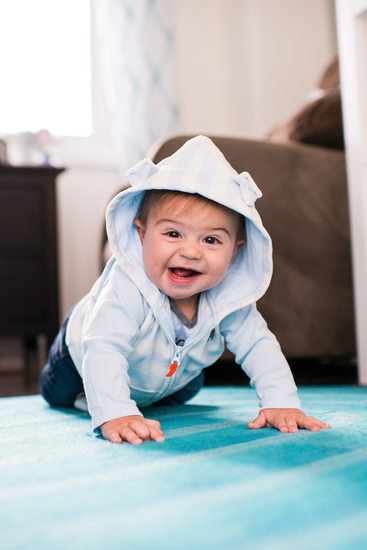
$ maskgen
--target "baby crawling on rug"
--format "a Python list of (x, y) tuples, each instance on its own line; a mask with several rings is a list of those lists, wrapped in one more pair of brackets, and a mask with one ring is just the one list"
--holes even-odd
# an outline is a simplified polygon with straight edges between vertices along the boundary
[(256, 419), (248, 424), (249, 428), (275, 427), (282, 432), (297, 432), (299, 428), (317, 431), (330, 426), (302, 412), (296, 386), (288, 364), (275, 337), (256, 308), (256, 302), (268, 288), (272, 273), (272, 244), (254, 204), (261, 193), (248, 173), (236, 173), (210, 138), (199, 136), (189, 140), (174, 154), (155, 165), (147, 158), (127, 171), (131, 187), (117, 195), (108, 206), (106, 216), (108, 236), (113, 255), (91, 290), (67, 315), (49, 353), (48, 361), (41, 374), (40, 387), (43, 396), (52, 407), (72, 407), (81, 391), (85, 393), (94, 431), (115, 443), (127, 442), (138, 444), (150, 439), (163, 443), (164, 438), (159, 421), (143, 417), (140, 408), (156, 403), (169, 405), (183, 403), (194, 396), (203, 384), (203, 369), (212, 364), (222, 355), (225, 343), (249, 377), (251, 385), (255, 387), (261, 409)]

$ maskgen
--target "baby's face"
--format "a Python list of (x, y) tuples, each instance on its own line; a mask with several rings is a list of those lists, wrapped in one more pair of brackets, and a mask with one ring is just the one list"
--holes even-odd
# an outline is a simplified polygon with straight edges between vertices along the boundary
[(182, 209), (178, 200), (174, 203), (165, 201), (161, 204), (156, 203), (150, 211), (145, 226), (138, 220), (134, 220), (143, 245), (143, 260), (147, 274), (157, 287), (168, 296), (175, 300), (178, 306), (185, 312), (194, 313), (198, 296), (202, 291), (212, 288), (223, 279), (236, 254), (245, 241), (238, 238), (237, 220), (234, 215), (211, 203), (196, 202), (192, 201), (189, 208)]

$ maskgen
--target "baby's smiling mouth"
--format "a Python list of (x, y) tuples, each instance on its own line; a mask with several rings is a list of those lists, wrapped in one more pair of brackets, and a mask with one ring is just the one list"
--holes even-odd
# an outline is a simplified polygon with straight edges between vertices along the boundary
[(175, 277), (183, 279), (188, 279), (199, 276), (200, 272), (191, 269), (179, 267), (171, 267), (173, 268), (169, 268), (169, 273)]

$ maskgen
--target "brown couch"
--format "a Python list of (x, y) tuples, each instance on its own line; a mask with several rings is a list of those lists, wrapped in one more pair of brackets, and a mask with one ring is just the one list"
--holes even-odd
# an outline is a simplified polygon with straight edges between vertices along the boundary
[[(353, 356), (355, 352), (355, 340), (347, 191), (344, 152), (340, 151), (297, 143), (276, 143), (229, 137), (210, 136), (236, 170), (240, 172), (246, 170), (251, 174), (262, 191), (264, 196), (256, 203), (263, 221), (273, 240), (274, 252), (274, 275), (269, 289), (257, 306), (276, 335), (286, 356), (290, 358), (325, 357), (331, 358)], [(154, 163), (176, 151), (192, 135), (178, 135), (158, 144), (151, 155)]]

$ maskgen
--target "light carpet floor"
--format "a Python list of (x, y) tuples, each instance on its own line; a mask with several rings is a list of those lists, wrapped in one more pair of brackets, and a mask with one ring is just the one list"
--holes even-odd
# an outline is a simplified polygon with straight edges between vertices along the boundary
[(150, 408), (146, 415), (160, 420), (166, 437), (166, 443), (148, 442), (136, 447), (127, 444), (115, 445), (93, 435), (88, 415), (79, 412), (51, 410), (39, 396), (0, 398), (0, 549), (5, 550), (207, 550), (288, 550), (364, 550), (367, 546), (367, 387), (309, 387), (299, 390), (305, 411), (330, 423), (333, 429), (315, 433), (281, 434), (273, 429), (249, 430), (245, 425), (257, 414), (257, 401), (253, 389), (240, 387), (205, 388), (185, 406)]

